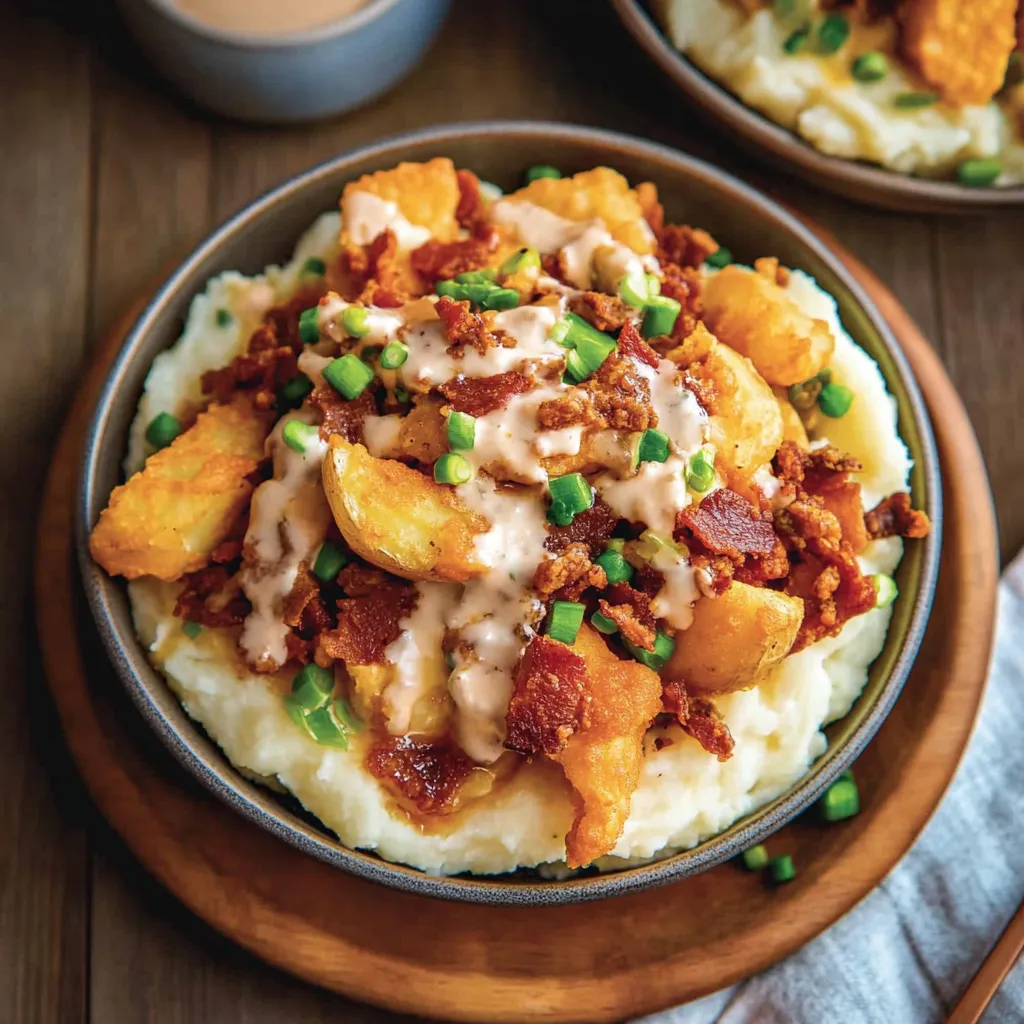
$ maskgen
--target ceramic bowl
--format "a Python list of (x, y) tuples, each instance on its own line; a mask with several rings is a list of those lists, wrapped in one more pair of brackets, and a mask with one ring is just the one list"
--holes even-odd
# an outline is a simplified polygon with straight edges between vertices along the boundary
[(626, 28), (659, 68), (713, 121), (752, 153), (815, 184), (849, 199), (894, 210), (939, 213), (976, 213), (985, 208), (1024, 204), (1024, 186), (997, 188), (971, 188), (952, 181), (940, 181), (904, 175), (868, 164), (827, 155), (744, 103), (724, 87), (703, 73), (672, 45), (641, 0), (612, 0), (612, 4)]
[(308, 121), (340, 113), (369, 101), (401, 80), (420, 59), (436, 36), (451, 0), (375, 0), (346, 18), (310, 30), (274, 36), (230, 32), (210, 26), (181, 10), (173, 0), (117, 0), (125, 21), (160, 73), (197, 103), (229, 118), (269, 123)]
[[(907, 363), (879, 313), (827, 246), (783, 208), (720, 170), (668, 148), (620, 135), (561, 124), (491, 122), (438, 128), (394, 138), (338, 158), (288, 182), (246, 208), (207, 239), (166, 282), (133, 327), (99, 397), (85, 443), (77, 520), (77, 548), (86, 595), (109, 657), (143, 716), (184, 767), (231, 807), (285, 841), (341, 869), (392, 887), (441, 898), (506, 905), (548, 905), (598, 899), (663, 884), (718, 864), (761, 840), (814, 802), (860, 752), (884, 720), (904, 684), (923, 635), (935, 585), (941, 538), (941, 497), (937, 457), (928, 418)], [(350, 849), (291, 805), (243, 777), (189, 718), (162, 677), (150, 665), (134, 631), (125, 588), (92, 563), (87, 538), (119, 477), (128, 430), (153, 357), (176, 341), (190, 301), (211, 276), (232, 268), (249, 274), (288, 257), (296, 239), (318, 214), (335, 206), (345, 182), (368, 172), (443, 154), (505, 188), (516, 188), (527, 165), (547, 162), (570, 172), (603, 164), (616, 167), (632, 181), (656, 181), (670, 220), (694, 222), (710, 230), (744, 262), (769, 253), (813, 275), (839, 302), (842, 319), (855, 340), (877, 360), (899, 407), (899, 429), (914, 459), (912, 484), (915, 506), (927, 509), (935, 527), (926, 541), (909, 545), (897, 575), (899, 595), (885, 648), (873, 666), (865, 691), (846, 717), (828, 728), (829, 749), (794, 787), (778, 799), (695, 848), (651, 864), (604, 875), (588, 874), (562, 881), (545, 881), (529, 870), (494, 877), (435, 877)]]

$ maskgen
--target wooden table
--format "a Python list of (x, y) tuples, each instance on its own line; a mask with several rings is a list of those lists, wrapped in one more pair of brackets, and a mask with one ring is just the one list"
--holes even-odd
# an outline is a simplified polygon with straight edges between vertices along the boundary
[[(266, 188), (320, 160), (387, 134), (439, 122), (496, 116), (545, 118), (607, 127), (654, 139), (708, 157), (801, 208), (830, 229), (889, 283), (938, 349), (966, 401), (990, 467), (1006, 559), (1024, 543), (1024, 400), (1018, 388), (1024, 317), (1024, 209), (983, 218), (948, 220), (871, 212), (756, 168), (692, 116), (599, 5), (492, 0), (484, 6), (461, 0), (427, 62), (388, 97), (349, 117), (309, 127), (268, 130), (228, 124), (196, 112), (154, 80), (102, 3), (78, 4), (79, 15), (64, 15), (57, 4), (24, 0), (0, 30), (0, 122), (3, 153), (0, 163), (0, 316), (6, 360), (0, 372), (0, 554), (0, 660), (5, 698), (0, 703), (0, 766), (6, 795), (0, 807), (0, 1020), (14, 1024), (91, 1021), (96, 1024), (357, 1021), (398, 1019), (306, 987), (240, 953), (183, 910), (142, 872), (92, 811), (56, 733), (34, 645), (28, 597), (35, 509), (51, 443), (82, 366), (99, 338), (168, 264), (180, 258), (216, 224)], [(572, 16), (585, 10), (592, 45), (585, 48)]]

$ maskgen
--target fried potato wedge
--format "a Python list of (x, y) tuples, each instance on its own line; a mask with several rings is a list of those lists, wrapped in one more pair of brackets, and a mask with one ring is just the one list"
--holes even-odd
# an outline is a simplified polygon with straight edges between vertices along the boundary
[(560, 753), (552, 756), (561, 766), (574, 791), (575, 819), (566, 839), (566, 861), (571, 868), (580, 867), (611, 851), (620, 837), (630, 809), (631, 799), (638, 784), (643, 757), (643, 737), (648, 727), (661, 708), (661, 681), (656, 673), (638, 662), (620, 660), (606, 645), (598, 633), (584, 623), (572, 648), (585, 662), (591, 700), (587, 724), (573, 735)]
[(168, 447), (151, 455), (143, 469), (114, 490), (90, 537), (91, 556), (109, 573), (132, 579), (149, 575), (168, 582), (206, 566), (213, 551), (227, 536), (252, 495), (253, 485), (247, 480), (264, 456), (264, 444), (271, 424), (246, 402), (212, 406)]
[(733, 581), (726, 591), (717, 598), (701, 598), (693, 606), (694, 617), (691, 627), (676, 634), (676, 648), (661, 674), (667, 679), (684, 679), (688, 691), (699, 695), (730, 692), (752, 687), (787, 655), (794, 644), (804, 616), (803, 602), (778, 592)]
[[(353, 241), (347, 234), (343, 224), (352, 217), (353, 197), (359, 193), (369, 193), (387, 202), (394, 203), (404, 218), (414, 225), (428, 229), (433, 237), (441, 242), (456, 239), (459, 230), (456, 215), (460, 194), (455, 168), (450, 159), (438, 157), (424, 163), (400, 163), (394, 168), (369, 174), (345, 185), (341, 201), (343, 219), (342, 244)], [(358, 239), (364, 245), (373, 239)]]
[(750, 359), (768, 384), (786, 387), (809, 379), (827, 365), (834, 349), (834, 340), (826, 322), (806, 316), (775, 281), (751, 269), (731, 264), (705, 282), (703, 294), (706, 322), (718, 339)]
[(579, 221), (601, 218), (613, 237), (638, 253), (645, 254), (653, 251), (655, 239), (646, 221), (638, 195), (622, 175), (608, 167), (598, 167), (591, 170), (579, 173), (570, 178), (540, 178), (514, 193), (508, 198), (526, 200), (570, 220)]
[(690, 376), (711, 384), (716, 395), (712, 413), (709, 417), (710, 439), (715, 446), (717, 464), (727, 470), (727, 476), (745, 480), (760, 467), (772, 459), (783, 438), (783, 420), (775, 396), (750, 361), (726, 345), (719, 342), (703, 362), (690, 367)]
[(786, 389), (772, 388), (778, 404), (783, 426), (783, 441), (790, 441), (805, 449), (809, 447), (809, 439), (805, 425), (799, 413), (790, 401)]
[(489, 529), (488, 520), (466, 507), (452, 489), (399, 462), (375, 458), (361, 445), (349, 443), (334, 435), (322, 467), (324, 488), (336, 522), (347, 543), (356, 554), (380, 568), (407, 579), (462, 582), (488, 571), (476, 553), (475, 538)]
[(1016, 15), (1018, 0), (911, 0), (905, 7), (902, 29), (902, 49), (907, 58), (930, 86), (938, 91), (945, 100), (958, 105), (986, 104), (999, 91), (1003, 83), (1008, 60), (1016, 44)]

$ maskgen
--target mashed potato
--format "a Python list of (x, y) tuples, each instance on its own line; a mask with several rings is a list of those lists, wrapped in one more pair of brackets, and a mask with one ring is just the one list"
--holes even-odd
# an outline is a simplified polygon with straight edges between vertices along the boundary
[[(280, 783), (347, 844), (435, 873), (497, 873), (539, 864), (556, 873), (565, 855), (564, 835), (574, 819), (569, 787), (558, 768), (543, 758), (524, 764), (508, 783), (435, 826), (419, 826), (395, 811), (382, 786), (364, 769), (365, 735), (356, 736), (348, 751), (322, 747), (293, 725), (280, 698), (291, 678), (253, 674), (238, 655), (231, 634), (205, 629), (191, 639), (172, 612), (179, 585), (144, 579), (128, 584), (137, 630), (152, 659), (186, 707), (240, 769)], [(624, 831), (611, 855), (597, 863), (606, 870), (696, 845), (787, 790), (827, 748), (822, 726), (846, 713), (863, 688), (870, 665), (882, 648), (892, 609), (879, 608), (849, 621), (839, 636), (821, 641), (788, 658), (756, 689), (715, 698), (736, 742), (733, 758), (721, 763), (676, 728), (671, 745), (655, 750), (656, 729), (648, 733), (642, 775)], [(300, 265), (310, 254), (330, 258), (339, 225), (334, 215), (324, 217), (300, 242), (294, 262), (249, 280), (231, 272), (216, 278), (194, 302), (182, 338), (153, 364), (132, 432), (127, 468), (132, 471), (142, 464), (144, 426), (159, 411), (171, 411), (198, 397), (201, 372), (224, 363), (241, 350), (249, 323), (292, 287)], [(863, 485), (866, 505), (908, 484), (909, 456), (896, 431), (896, 409), (877, 366), (850, 338), (840, 324), (835, 302), (808, 276), (793, 271), (787, 293), (809, 314), (827, 321), (836, 337), (833, 377), (852, 388), (857, 397), (848, 415), (832, 422), (830, 440), (864, 461)], [(892, 573), (901, 557), (901, 540), (873, 541), (861, 559), (865, 572)], [(219, 309), (232, 313), (232, 324), (220, 327)]]
[(999, 157), (1004, 165), (996, 186), (1024, 183), (1024, 149), (1015, 97), (981, 106), (956, 107), (945, 103), (918, 109), (897, 109), (892, 102), (897, 95), (924, 88), (905, 65), (892, 59), (886, 77), (873, 83), (856, 82), (849, 73), (850, 53), (893, 49), (895, 27), (891, 22), (855, 27), (851, 43), (832, 57), (800, 52), (790, 55), (782, 47), (792, 31), (765, 8), (750, 16), (731, 0), (660, 0), (658, 8), (669, 39), (703, 71), (729, 87), (742, 101), (798, 134), (827, 155), (873, 162), (902, 173), (946, 177), (964, 160)]

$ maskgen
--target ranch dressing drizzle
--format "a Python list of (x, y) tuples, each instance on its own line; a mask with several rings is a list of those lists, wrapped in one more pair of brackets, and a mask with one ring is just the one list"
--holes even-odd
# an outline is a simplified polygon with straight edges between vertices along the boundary
[(318, 436), (309, 442), (304, 453), (295, 452), (282, 441), (282, 430), (289, 419), (309, 423), (315, 420), (315, 411), (306, 408), (282, 417), (268, 438), (266, 451), (274, 460), (274, 478), (261, 484), (252, 495), (249, 526), (244, 539), (245, 564), (239, 575), (242, 588), (252, 604), (252, 609), (243, 626), (239, 644), (248, 661), (264, 670), (276, 670), (287, 660), (286, 638), (289, 631), (283, 620), (283, 602), (294, 586), (300, 564), (311, 559), (325, 537), (331, 514), (320, 480), (321, 466), (328, 446)]
[(603, 499), (617, 515), (633, 522), (644, 522), (654, 532), (665, 537), (672, 537), (677, 512), (686, 507), (691, 499), (685, 483), (685, 459), (673, 453), (664, 463), (643, 462), (635, 475), (620, 480), (609, 472), (596, 477), (594, 485)]
[(669, 436), (673, 449), (685, 455), (694, 453), (706, 441), (708, 429), (707, 417), (693, 393), (679, 383), (680, 375), (677, 366), (669, 360), (660, 359), (657, 370), (637, 360), (637, 370), (650, 384), (651, 404), (658, 416), (658, 428)]
[(431, 238), (430, 229), (412, 224), (403, 216), (397, 204), (365, 191), (347, 191), (342, 200), (342, 224), (351, 242), (357, 245), (370, 245), (378, 235), (389, 229), (394, 233), (399, 249), (406, 250), (415, 249)]
[(659, 549), (650, 562), (651, 567), (663, 573), (665, 582), (651, 603), (651, 609), (655, 616), (664, 619), (676, 629), (686, 629), (692, 624), (693, 618), (692, 604), (701, 596), (697, 581), (697, 575), (688, 558), (681, 553), (666, 547)]

